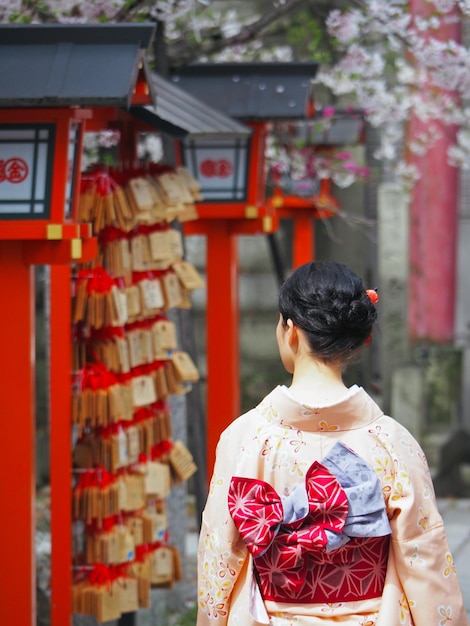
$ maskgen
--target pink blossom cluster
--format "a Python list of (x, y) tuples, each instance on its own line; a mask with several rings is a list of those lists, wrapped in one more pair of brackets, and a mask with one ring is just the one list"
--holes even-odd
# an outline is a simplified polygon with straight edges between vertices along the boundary
[(377, 157), (388, 161), (409, 181), (417, 177), (401, 159), (404, 126), (412, 114), (428, 125), (427, 131), (414, 138), (408, 147), (411, 152), (422, 154), (430, 144), (439, 137), (439, 123), (460, 126), (455, 144), (448, 153), (451, 164), (465, 167), (470, 161), (470, 109), (465, 104), (470, 95), (470, 52), (460, 41), (442, 38), (442, 29), (470, 15), (470, 0), (435, 0), (427, 2), (428, 10), (425, 15), (410, 15), (407, 3), (393, 3), (388, 0), (372, 0), (364, 4), (364, 9), (332, 10), (326, 22), (329, 34), (335, 39), (342, 52), (337, 62), (317, 75), (316, 82), (324, 85), (336, 95), (354, 97), (356, 105), (363, 108), (367, 119), (373, 126), (381, 129), (381, 144), (376, 153)]
[(348, 187), (358, 179), (366, 176), (370, 173), (368, 168), (357, 163), (350, 151), (311, 145), (300, 146), (293, 143), (284, 143), (280, 144), (275, 136), (271, 138), (271, 143), (268, 153), (268, 165), (270, 178), (273, 183), (282, 187), (288, 181), (295, 182), (298, 189), (301, 183), (310, 183), (324, 179), (329, 178), (340, 187)]
[[(131, 3), (126, 0), (89, 0), (85, 2), (78, 0), (41, 0), (41, 2), (26, 2), (22, 0), (0, 0), (0, 22), (7, 22), (28, 21), (33, 23), (41, 21), (45, 15), (59, 23), (89, 23), (103, 21), (112, 21), (116, 19), (120, 11), (127, 9)], [(142, 3), (142, 7), (138, 9), (133, 17), (139, 18), (139, 12), (145, 10), (145, 16), (165, 21), (173, 22), (184, 16), (193, 15), (198, 4), (207, 5), (207, 0), (155, 0), (151, 3)]]

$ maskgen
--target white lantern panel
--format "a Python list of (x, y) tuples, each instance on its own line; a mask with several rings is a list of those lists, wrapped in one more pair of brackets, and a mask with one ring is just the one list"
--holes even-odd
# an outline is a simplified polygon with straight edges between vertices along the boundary
[(65, 203), (65, 217), (66, 219), (71, 217), (73, 203), (75, 171), (77, 166), (78, 151), (79, 143), (79, 128), (78, 124), (73, 124), (70, 130), (69, 136), (68, 157), (67, 177)]
[(232, 139), (209, 140), (198, 139), (185, 143), (183, 148), (185, 164), (201, 185), (201, 193), (206, 202), (217, 201), (243, 201), (246, 197), (247, 176), (248, 168), (248, 140)]
[(14, 204), (0, 203), (0, 216), (4, 214), (16, 214), (19, 216), (27, 214), (31, 211), (31, 203), (16, 203)]
[(47, 167), (48, 163), (48, 148), (47, 144), (38, 144), (37, 149), (37, 162), (35, 186), (34, 200), (44, 200), (46, 192)]
[(34, 145), (28, 144), (8, 142), (9, 143), (0, 143), (0, 200), (23, 200), (31, 198), (33, 183), (34, 162), (35, 152)]
[(50, 207), (50, 195), (52, 180), (53, 150), (54, 134), (52, 125), (41, 124), (36, 126), (30, 125), (0, 125), (0, 218), (5, 219), (12, 217), (31, 217), (35, 219), (48, 216)]

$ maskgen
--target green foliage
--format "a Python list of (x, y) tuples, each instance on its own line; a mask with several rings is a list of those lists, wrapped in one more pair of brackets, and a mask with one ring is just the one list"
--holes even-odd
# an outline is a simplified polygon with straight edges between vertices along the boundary
[(290, 26), (287, 27), (286, 35), (287, 43), (292, 46), (295, 52), (295, 57), (301, 60), (313, 60), (322, 63), (327, 63), (331, 61), (331, 54), (328, 48), (327, 35), (323, 23), (317, 18), (312, 15), (309, 11), (304, 10), (298, 12), (295, 16)]
[(12, 13), (10, 16), (8, 21), (11, 23), (22, 23), (27, 24), (32, 22), (31, 17), (27, 15), (23, 15), (20, 13)]

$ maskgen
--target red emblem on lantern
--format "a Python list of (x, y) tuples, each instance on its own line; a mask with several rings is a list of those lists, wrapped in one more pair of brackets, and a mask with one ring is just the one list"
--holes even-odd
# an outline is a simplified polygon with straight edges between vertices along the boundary
[(8, 181), (13, 184), (18, 184), (22, 182), (27, 178), (29, 171), (27, 163), (21, 158), (17, 157), (13, 157), (5, 161), (0, 159), (0, 182)]
[(200, 163), (200, 171), (202, 175), (208, 178), (213, 177), (215, 172), (215, 163), (212, 159), (207, 159)]
[(233, 171), (233, 164), (226, 159), (213, 160), (211, 159), (207, 159), (202, 161), (200, 165), (200, 170), (201, 174), (207, 178), (216, 177), (222, 178), (226, 178), (232, 175)]

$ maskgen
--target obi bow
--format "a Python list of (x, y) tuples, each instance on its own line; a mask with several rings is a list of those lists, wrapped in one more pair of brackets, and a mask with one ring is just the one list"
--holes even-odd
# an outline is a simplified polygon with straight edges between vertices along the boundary
[(276, 544), (289, 552), (292, 557), (299, 557), (301, 552), (323, 550), (328, 541), (327, 530), (340, 533), (346, 521), (348, 510), (347, 497), (339, 482), (327, 468), (318, 462), (313, 462), (306, 475), (305, 485), (296, 485), (288, 496), (280, 496), (270, 484), (260, 480), (237, 477), (232, 478), (228, 496), (228, 504), (231, 515), (250, 552), (254, 557), (262, 555), (270, 547)]
[(297, 564), (303, 553), (328, 552), (340, 548), (353, 537), (378, 537), (390, 534), (390, 527), (386, 513), (380, 482), (374, 470), (354, 452), (338, 441), (320, 463), (313, 462), (306, 475), (304, 484), (296, 484), (287, 496), (279, 495), (270, 484), (262, 480), (239, 477), (232, 477), (228, 495), (228, 507), (234, 522), (252, 556), (259, 557), (269, 550), (277, 554), (284, 552), (284, 567), (287, 559), (294, 567), (294, 560)]

